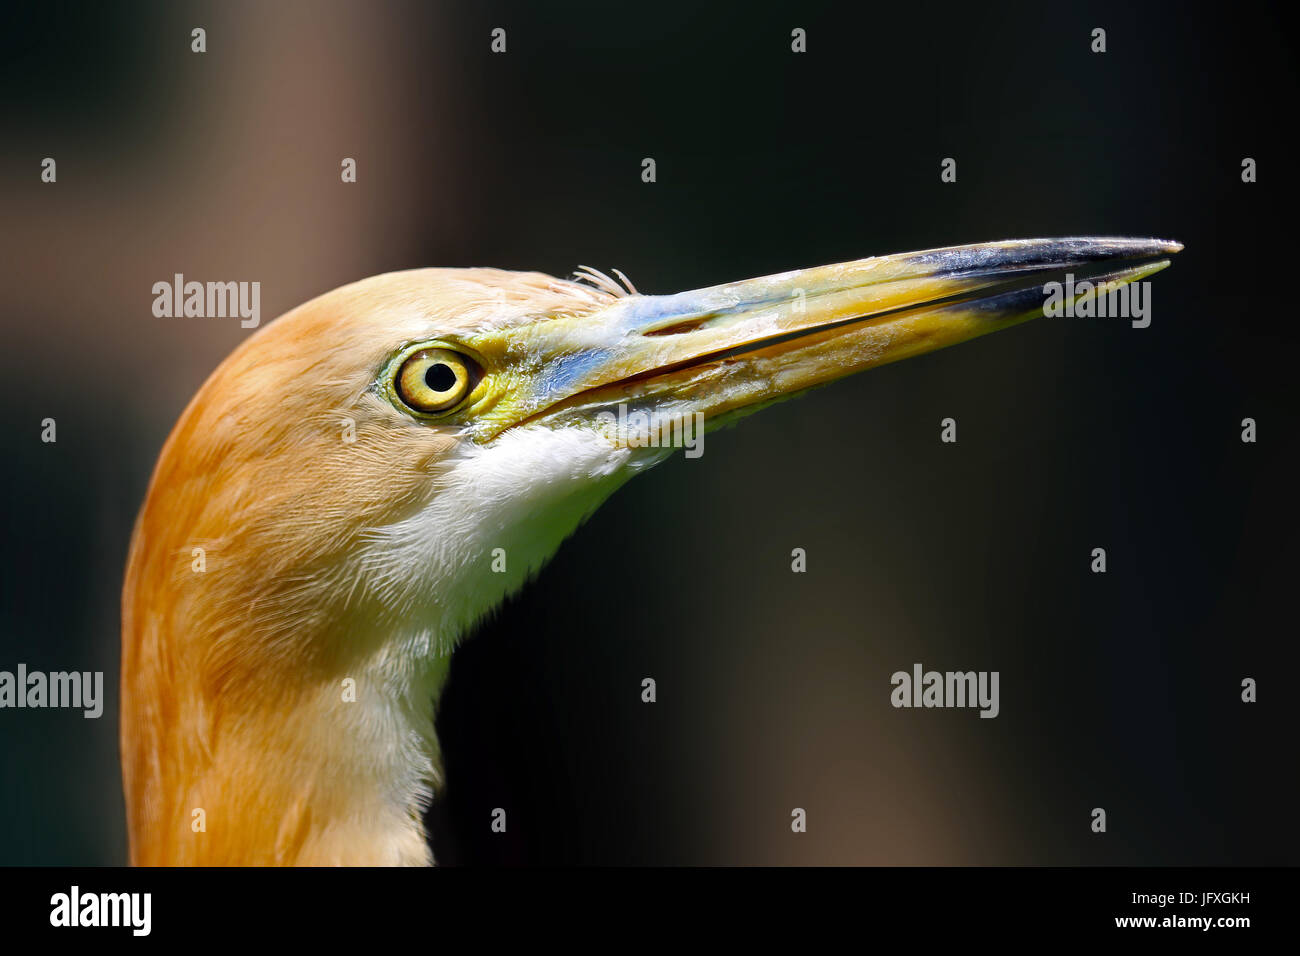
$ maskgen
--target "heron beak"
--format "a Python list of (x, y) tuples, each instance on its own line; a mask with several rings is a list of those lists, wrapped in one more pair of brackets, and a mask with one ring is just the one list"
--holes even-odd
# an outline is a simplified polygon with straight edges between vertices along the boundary
[(1176, 242), (1151, 239), (1072, 238), (997, 242), (936, 249), (811, 268), (671, 295), (624, 297), (591, 315), (553, 318), (514, 330), (539, 370), (497, 432), (518, 422), (543, 419), (554, 425), (591, 421), (621, 406), (664, 416), (700, 415), (709, 430), (761, 407), (865, 369), (933, 351), (1043, 315), (1053, 282), (1073, 278), (1056, 300), (1066, 307), (1143, 279), (1169, 266), (1167, 256), (1183, 248)]

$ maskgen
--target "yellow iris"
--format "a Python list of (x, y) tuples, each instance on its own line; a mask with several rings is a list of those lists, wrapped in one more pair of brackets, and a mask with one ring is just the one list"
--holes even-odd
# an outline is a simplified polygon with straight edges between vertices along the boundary
[(395, 382), (397, 394), (405, 404), (415, 411), (428, 414), (445, 411), (454, 407), (468, 394), (473, 384), (473, 377), (468, 358), (448, 349), (435, 347), (420, 350), (409, 356), (400, 367)]

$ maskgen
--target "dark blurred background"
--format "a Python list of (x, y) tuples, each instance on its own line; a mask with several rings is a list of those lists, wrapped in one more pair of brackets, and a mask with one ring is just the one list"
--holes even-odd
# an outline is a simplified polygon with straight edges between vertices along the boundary
[[(488, 265), (565, 274), (580, 263), (625, 270), (644, 292), (666, 292), (867, 255), (1002, 238), (1088, 234), (1175, 237), (1187, 248), (1154, 283), (1151, 328), (1116, 320), (1044, 320), (837, 384), (709, 438), (701, 460), (674, 459), (619, 492), (525, 592), (457, 653), (439, 720), (449, 784), (428, 815), (435, 853), (446, 863), (1294, 864), (1300, 860), (1296, 815), (1294, 560), (1294, 267), (1296, 50), (1273, 5), (1111, 4), (552, 3), (234, 2), (148, 4), (6, 3), (0, 13), (0, 274), (4, 279), (0, 395), (5, 454), (0, 668), (104, 670), (109, 701), (97, 722), (72, 711), (0, 710), (0, 864), (120, 864), (127, 856), (117, 748), (118, 599), (129, 534), (157, 453), (188, 398), (247, 332), (237, 321), (153, 318), (151, 284), (172, 276), (261, 281), (263, 321), (325, 290), (370, 274), (425, 265)], [(1001, 671), (1001, 715), (891, 708), (889, 674), (920, 661), (928, 668)], [(508, 808), (509, 833), (489, 832), (489, 810)], [(1091, 548), (1107, 548), (1109, 573), (1089, 573)], [(957, 418), (959, 443), (940, 444), (939, 421)], [(57, 158), (58, 184), (39, 182), (43, 157)], [(790, 833), (791, 808), (808, 810), (808, 833)], [(340, 183), (342, 157), (358, 160), (358, 183)], [(958, 183), (940, 183), (942, 158), (958, 159)], [(1239, 701), (1245, 676), (1259, 680), (1259, 703)], [(807, 549), (808, 573), (790, 573), (791, 548)], [(1258, 160), (1259, 182), (1241, 183), (1242, 157)], [(489, 52), (492, 28), (507, 29), (507, 54)], [(1259, 443), (1239, 441), (1245, 416), (1258, 420)], [(1090, 833), (1090, 810), (1108, 811), (1107, 834)], [(39, 441), (43, 418), (57, 419), (57, 445)], [(1093, 27), (1107, 29), (1107, 53), (1089, 52)], [(194, 26), (207, 29), (207, 53), (189, 52)], [(641, 158), (656, 159), (658, 182), (641, 182)], [(789, 50), (794, 27), (807, 30), (807, 54)], [(639, 700), (645, 676), (659, 684), (654, 706)]]

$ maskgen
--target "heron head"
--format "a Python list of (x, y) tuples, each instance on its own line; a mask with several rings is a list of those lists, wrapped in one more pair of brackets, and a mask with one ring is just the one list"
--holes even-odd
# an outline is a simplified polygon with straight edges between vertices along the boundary
[(215, 373), (188, 411), (162, 461), (191, 480), (157, 482), (188, 493), (188, 535), (258, 568), (262, 612), (287, 625), (327, 615), (357, 614), (446, 645), (543, 564), (563, 539), (620, 484), (686, 445), (698, 452), (703, 435), (765, 405), (864, 369), (930, 351), (1042, 315), (1044, 281), (1067, 271), (1091, 275), (1094, 291), (1121, 286), (1164, 268), (1178, 244), (1155, 240), (1065, 239), (987, 243), (847, 262), (668, 295), (645, 295), (591, 272), (587, 282), (487, 269), (429, 269), (381, 275), (336, 290), (299, 307), (254, 335)]

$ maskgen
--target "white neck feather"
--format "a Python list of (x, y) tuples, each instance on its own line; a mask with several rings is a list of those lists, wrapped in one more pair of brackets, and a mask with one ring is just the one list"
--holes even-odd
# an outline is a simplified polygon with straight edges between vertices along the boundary
[(358, 562), (361, 585), (386, 607), (400, 609), (407, 625), (384, 637), (358, 684), (358, 708), (348, 719), (349, 735), (368, 742), (386, 805), (394, 811), (375, 821), (381, 831), (367, 838), (389, 844), (398, 862), (430, 862), (429, 858), (409, 859), (415, 844), (425, 847), (419, 818), (439, 780), (440, 766), (431, 719), (456, 641), (540, 570), (566, 537), (627, 479), (664, 458), (666, 451), (621, 449), (591, 430), (573, 428), (558, 432), (536, 425), (506, 432), (490, 446), (470, 446), (449, 463), (435, 495), (419, 511), (393, 524), (371, 530)]

